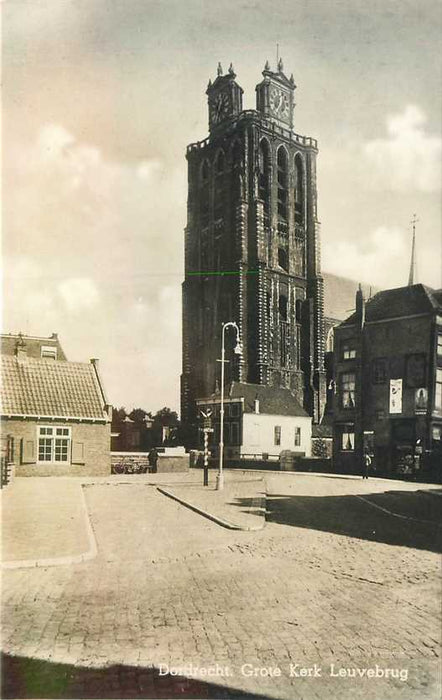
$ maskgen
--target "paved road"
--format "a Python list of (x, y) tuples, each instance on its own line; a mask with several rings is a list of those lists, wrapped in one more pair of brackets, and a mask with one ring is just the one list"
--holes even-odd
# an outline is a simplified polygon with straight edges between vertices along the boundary
[[(397, 494), (398, 486), (383, 482), (279, 475), (268, 476), (268, 524), (262, 532), (252, 533), (225, 530), (163, 496), (149, 485), (87, 486), (86, 496), (100, 555), (93, 561), (69, 567), (8, 571), (3, 576), (4, 697), (226, 697), (262, 697), (295, 700), (363, 698), (367, 700), (434, 700), (440, 695), (436, 683), (440, 637), (440, 559), (437, 542), (440, 528), (436, 521), (437, 496), (415, 493), (406, 485), (402, 499)], [(192, 679), (197, 667), (219, 674)], [(166, 665), (175, 670), (179, 676), (159, 675)], [(311, 676), (302, 676), (301, 668), (310, 669)], [(386, 679), (387, 669), (399, 677)]]

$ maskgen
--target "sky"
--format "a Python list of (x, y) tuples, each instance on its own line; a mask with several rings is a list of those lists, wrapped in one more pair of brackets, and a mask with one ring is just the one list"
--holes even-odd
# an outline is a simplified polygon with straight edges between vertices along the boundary
[(277, 42), (286, 74), (295, 76), (295, 132), (318, 139), (318, 212), (321, 225), (323, 270), (386, 288), (406, 285), (410, 261), (412, 215), (417, 213), (417, 281), (440, 288), (442, 261), (441, 220), (441, 65), (442, 7), (440, 0), (160, 0), (2, 0), (3, 65), (2, 196), (3, 331), (45, 336), (57, 331), (69, 360), (84, 361), (97, 356), (110, 404), (156, 411), (164, 406), (179, 411), (179, 378), (181, 370), (181, 292), (187, 189), (186, 146), (207, 136), (208, 120), (206, 88), (220, 61), (226, 72), (231, 61), (244, 90), (244, 109), (255, 108), (255, 91), (267, 58), (275, 70)]

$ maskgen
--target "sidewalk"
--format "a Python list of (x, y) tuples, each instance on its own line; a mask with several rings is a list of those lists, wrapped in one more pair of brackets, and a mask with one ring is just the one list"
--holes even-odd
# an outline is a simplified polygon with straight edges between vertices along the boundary
[(96, 553), (95, 540), (89, 522), (81, 481), (63, 477), (49, 478), (31, 477), (33, 478), (16, 478), (2, 493), (2, 568), (14, 568), (36, 566), (49, 566), (61, 564), (77, 563), (93, 557)]
[(216, 477), (214, 473), (210, 473), (208, 486), (202, 486), (203, 475), (201, 470), (200, 475), (200, 483), (194, 483), (186, 485), (178, 485), (157, 486), (158, 491), (176, 500), (185, 506), (226, 528), (238, 530), (253, 531), (261, 530), (265, 525), (265, 483), (262, 477), (253, 478), (249, 475), (241, 475), (230, 472), (225, 473), (224, 489), (216, 491)]

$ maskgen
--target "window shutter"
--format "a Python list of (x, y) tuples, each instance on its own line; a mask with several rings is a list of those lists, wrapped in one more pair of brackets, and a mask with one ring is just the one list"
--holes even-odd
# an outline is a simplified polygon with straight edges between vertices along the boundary
[(84, 443), (80, 442), (76, 442), (72, 441), (71, 463), (74, 464), (81, 464), (81, 465), (85, 464), (84, 449)]
[(36, 464), (36, 456), (35, 441), (31, 440), (26, 440), (22, 438), (21, 441), (21, 461), (20, 459), (21, 464), (31, 464), (29, 463)]

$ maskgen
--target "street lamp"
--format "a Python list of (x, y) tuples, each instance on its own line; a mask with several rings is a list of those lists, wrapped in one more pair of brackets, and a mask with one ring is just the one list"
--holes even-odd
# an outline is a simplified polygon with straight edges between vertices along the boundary
[(240, 334), (238, 326), (235, 322), (222, 323), (222, 334), (221, 365), (221, 393), (220, 416), (220, 430), (219, 453), (219, 470), (216, 482), (216, 490), (222, 490), (224, 486), (223, 463), (224, 439), (223, 433), (224, 427), (224, 365), (226, 361), (225, 358), (225, 330), (229, 327), (234, 327), (236, 331), (236, 345), (233, 352), (238, 355), (242, 355), (242, 349), (240, 341)]

